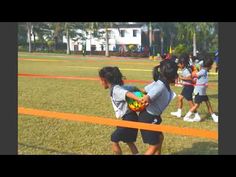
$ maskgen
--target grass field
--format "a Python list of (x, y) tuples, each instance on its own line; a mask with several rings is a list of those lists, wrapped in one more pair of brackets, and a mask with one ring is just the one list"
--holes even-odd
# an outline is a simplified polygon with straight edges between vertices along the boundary
[[(101, 155), (105, 154), (109, 155), (112, 154), (110, 143), (110, 134), (114, 131), (115, 127), (78, 122), (52, 119), (47, 119), (40, 117), (24, 115), (18, 114), (18, 154), (96, 154)], [(37, 109), (95, 116), (116, 119), (111, 104), (108, 90), (104, 90), (98, 81), (82, 80), (56, 79), (25, 77), (18, 77), (18, 106)], [(98, 77), (98, 69), (104, 66), (118, 66), (121, 70), (128, 80), (143, 80), (152, 81), (151, 70), (158, 63), (147, 59), (110, 58), (89, 56), (84, 57), (73, 55), (68, 56), (60, 54), (38, 54), (18, 53), (18, 74), (38, 74), (58, 76)], [(172, 154), (218, 154), (218, 142), (213, 140), (165, 133), (165, 138), (162, 153), (167, 155)], [(205, 104), (201, 105), (199, 112), (204, 121), (197, 123), (184, 122), (183, 120), (174, 118), (169, 113), (176, 110), (176, 98), (164, 112), (162, 125), (171, 125), (181, 127), (188, 127), (207, 130), (218, 131), (218, 124), (214, 123), (207, 112)], [(218, 115), (218, 75), (209, 75), (209, 83), (208, 94), (214, 110)], [(139, 133), (137, 144), (140, 153), (144, 153), (147, 146), (143, 144)], [(131, 154), (125, 144), (121, 144), (124, 154)], [(177, 94), (181, 93), (182, 88), (177, 87), (171, 87)], [(183, 114), (188, 111), (188, 106), (185, 100)], [(131, 83), (141, 88), (146, 84), (136, 83)]]

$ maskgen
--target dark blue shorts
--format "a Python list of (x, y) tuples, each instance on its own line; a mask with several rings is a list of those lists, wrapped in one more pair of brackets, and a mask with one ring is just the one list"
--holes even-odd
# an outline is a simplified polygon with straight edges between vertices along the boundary
[(208, 101), (209, 99), (207, 95), (201, 95), (197, 94), (195, 97), (195, 98), (194, 102), (198, 104), (202, 103), (204, 101)]
[[(112, 133), (111, 137), (111, 141), (113, 142), (117, 142), (122, 141), (126, 143), (133, 142), (135, 142), (137, 138), (138, 129), (129, 128), (123, 127), (117, 127), (117, 129)], [(122, 120), (133, 121), (139, 122), (138, 121), (138, 117), (137, 113), (132, 111), (133, 112), (128, 113), (124, 115)]]
[(185, 86), (184, 87), (181, 93), (181, 95), (188, 101), (192, 101), (193, 100), (192, 97), (193, 92), (194, 88), (192, 85), (187, 86), (189, 85)]
[[(164, 134), (163, 133), (158, 131), (154, 131), (142, 130), (141, 128), (140, 132), (141, 130), (141, 135), (143, 140), (143, 144), (144, 143), (151, 145), (155, 145), (160, 143), (160, 135)], [(162, 121), (161, 117), (159, 116), (152, 115), (150, 114), (145, 110), (141, 112), (140, 111), (139, 118), (139, 122), (154, 124), (160, 124)]]

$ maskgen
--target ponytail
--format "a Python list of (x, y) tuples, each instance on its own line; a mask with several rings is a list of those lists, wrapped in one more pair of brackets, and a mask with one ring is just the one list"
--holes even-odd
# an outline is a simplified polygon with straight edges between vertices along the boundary
[(160, 65), (158, 65), (154, 67), (152, 73), (154, 82), (155, 81), (156, 81), (160, 79)]
[(118, 67), (113, 67), (113, 75), (114, 73), (113, 82), (114, 84), (123, 85), (124, 85), (124, 83), (123, 78), (124, 78)]

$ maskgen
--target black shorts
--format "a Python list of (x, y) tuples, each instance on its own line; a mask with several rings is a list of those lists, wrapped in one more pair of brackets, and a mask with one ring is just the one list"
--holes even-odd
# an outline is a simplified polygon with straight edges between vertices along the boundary
[(193, 100), (192, 97), (193, 92), (194, 88), (192, 85), (188, 85), (190, 86), (184, 86), (183, 91), (182, 89), (181, 95), (188, 101), (192, 101)]
[(198, 104), (202, 103), (204, 101), (208, 101), (209, 99), (207, 95), (201, 95), (197, 94), (195, 97), (195, 98), (194, 102)]
[[(159, 144), (160, 140), (160, 135), (162, 135), (162, 132), (156, 131), (140, 130), (141, 131), (141, 135), (143, 140), (143, 143), (145, 143), (150, 145), (154, 145)], [(160, 124), (162, 121), (161, 117), (159, 116), (152, 115), (150, 114), (145, 110), (141, 112), (140, 111), (139, 118), (139, 122), (154, 124)]]
[[(122, 127), (117, 127), (117, 129), (112, 133), (111, 137), (111, 141), (113, 142), (117, 142), (122, 141), (126, 143), (133, 142), (135, 142), (137, 138), (138, 129)], [(138, 117), (137, 113), (132, 111), (132, 112), (126, 114), (122, 117), (123, 119), (121, 120), (134, 121), (138, 122)]]

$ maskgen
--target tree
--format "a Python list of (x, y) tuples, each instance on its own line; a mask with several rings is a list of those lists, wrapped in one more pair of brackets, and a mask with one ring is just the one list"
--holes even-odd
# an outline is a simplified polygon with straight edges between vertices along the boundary
[(176, 44), (177, 42), (175, 37), (177, 33), (176, 23), (172, 22), (154, 22), (156, 23), (152, 23), (154, 29), (155, 28), (156, 28), (160, 30), (160, 38), (161, 54), (165, 53), (164, 52), (164, 49), (166, 49), (170, 47), (171, 46), (177, 45)]
[[(34, 40), (34, 45), (36, 50), (37, 47), (44, 48), (47, 43), (46, 38), (47, 40), (47, 36), (51, 36), (49, 35), (53, 32), (52, 31), (49, 26), (49, 23), (43, 22), (32, 22), (32, 32)], [(37, 40), (36, 38), (37, 36)]]
[(19, 47), (21, 45), (25, 46), (23, 45), (27, 45), (27, 40), (28, 36), (26, 23), (21, 22), (19, 23), (18, 24), (18, 43)]
[(215, 23), (200, 22), (196, 22), (194, 23), (177, 23), (178, 33), (177, 37), (180, 42), (185, 44), (187, 45), (191, 45), (190, 41), (192, 40), (193, 42), (193, 50), (194, 54), (195, 54), (197, 46), (198, 46), (198, 49), (205, 51), (209, 51), (209, 47), (212, 45), (213, 39), (214, 39), (218, 38), (217, 24)]
[(32, 52), (31, 47), (31, 33), (32, 27), (31, 22), (28, 22), (26, 23), (27, 27), (28, 40), (29, 48), (29, 52)]

